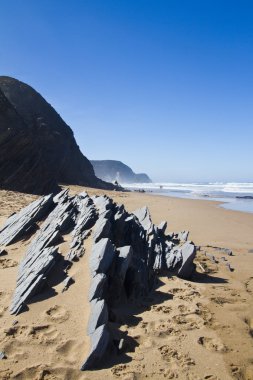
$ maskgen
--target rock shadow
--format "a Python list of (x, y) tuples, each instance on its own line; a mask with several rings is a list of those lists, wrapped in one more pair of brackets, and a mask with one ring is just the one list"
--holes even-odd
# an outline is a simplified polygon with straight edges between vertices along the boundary
[(213, 277), (206, 273), (200, 273), (196, 272), (193, 276), (192, 278), (192, 282), (197, 283), (208, 283), (219, 284), (223, 284), (228, 283), (228, 280), (224, 278), (220, 277)]

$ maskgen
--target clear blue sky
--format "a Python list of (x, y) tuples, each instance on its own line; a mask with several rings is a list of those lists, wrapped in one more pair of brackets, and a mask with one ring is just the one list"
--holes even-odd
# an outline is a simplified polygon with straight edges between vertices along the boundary
[(253, 181), (253, 1), (235, 0), (73, 0), (0, 0), (0, 74), (15, 77), (31, 85), (51, 103), (71, 127), (82, 151), (89, 159), (118, 159), (129, 165), (137, 172), (147, 172), (156, 181), (201, 181), (210, 180)]

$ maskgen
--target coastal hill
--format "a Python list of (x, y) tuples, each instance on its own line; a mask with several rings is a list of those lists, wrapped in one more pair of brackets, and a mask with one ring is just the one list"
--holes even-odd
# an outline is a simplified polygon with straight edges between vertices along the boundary
[(41, 95), (28, 85), (11, 77), (0, 76), (0, 147), (1, 151), (0, 160), (0, 188), (36, 194), (45, 194), (56, 190), (59, 184), (67, 184), (87, 186), (108, 189), (114, 189), (113, 185), (102, 181), (96, 177), (92, 166), (88, 159), (82, 154), (76, 142), (71, 129), (54, 109)]
[(112, 182), (116, 180), (119, 183), (151, 183), (152, 181), (147, 174), (143, 173), (138, 174), (134, 173), (132, 169), (120, 161), (112, 160), (91, 160), (91, 162), (95, 171), (96, 176), (101, 179), (105, 181)]

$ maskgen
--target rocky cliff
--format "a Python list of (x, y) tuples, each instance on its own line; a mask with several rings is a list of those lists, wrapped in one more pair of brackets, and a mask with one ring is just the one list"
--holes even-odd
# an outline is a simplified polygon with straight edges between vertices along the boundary
[(113, 189), (112, 185), (102, 181), (95, 176), (93, 168), (90, 162), (81, 152), (76, 142), (71, 129), (49, 103), (38, 93), (28, 85), (13, 78), (0, 76), (0, 147), (1, 151), (0, 160), (0, 188), (38, 194), (45, 194), (56, 190), (59, 184), (73, 184), (101, 188)]
[(96, 176), (101, 179), (105, 181), (112, 182), (116, 180), (120, 183), (150, 183), (152, 182), (148, 175), (144, 173), (137, 174), (133, 172), (133, 170), (122, 162), (113, 160), (91, 160), (91, 162), (95, 171)]

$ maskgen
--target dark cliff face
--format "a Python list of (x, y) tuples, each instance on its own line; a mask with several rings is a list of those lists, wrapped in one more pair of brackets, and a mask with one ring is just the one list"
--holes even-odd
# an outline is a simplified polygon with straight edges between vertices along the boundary
[(92, 166), (88, 159), (82, 154), (76, 142), (72, 131), (50, 104), (38, 93), (29, 86), (13, 78), (0, 76), (0, 147), (1, 151), (0, 160), (0, 184), (1, 188), (37, 194), (44, 194), (56, 190), (58, 184), (72, 184), (102, 188), (112, 189), (112, 185), (105, 183), (96, 177)]
[(122, 162), (113, 160), (91, 160), (91, 162), (95, 171), (96, 176), (104, 181), (108, 181), (112, 182), (116, 180), (120, 183), (150, 183), (152, 182), (148, 175), (144, 173), (137, 174), (133, 172), (133, 170)]

